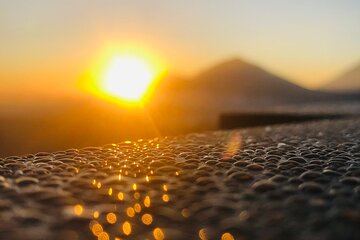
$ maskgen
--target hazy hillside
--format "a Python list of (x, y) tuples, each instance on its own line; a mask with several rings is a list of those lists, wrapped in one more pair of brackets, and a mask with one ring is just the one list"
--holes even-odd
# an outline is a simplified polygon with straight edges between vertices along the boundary
[(205, 90), (217, 94), (236, 95), (240, 97), (261, 98), (270, 98), (274, 100), (279, 98), (291, 101), (309, 92), (309, 91), (285, 80), (273, 74), (268, 72), (257, 66), (250, 64), (239, 59), (232, 59), (214, 66), (211, 68), (199, 74), (199, 76), (192, 82), (194, 82), (193, 86), (199, 89), (203, 88)]
[(310, 100), (319, 99), (318, 94), (289, 82), (258, 67), (238, 59), (232, 59), (214, 66), (204, 71), (194, 78), (190, 79), (169, 78), (160, 83), (153, 100), (152, 104), (158, 105), (171, 104), (178, 107), (183, 106), (209, 108), (213, 110), (217, 109), (223, 111), (236, 109), (246, 107), (250, 102), (252, 106), (260, 105), (263, 106), (276, 104), (291, 103), (297, 103)]
[(338, 77), (327, 84), (321, 89), (331, 91), (345, 92), (349, 92), (360, 91), (360, 63), (359, 65), (351, 69)]

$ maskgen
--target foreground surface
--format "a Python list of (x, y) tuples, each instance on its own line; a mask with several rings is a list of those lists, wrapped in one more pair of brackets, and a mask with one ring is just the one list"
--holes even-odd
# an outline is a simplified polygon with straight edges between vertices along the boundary
[(0, 163), (0, 238), (15, 239), (219, 239), (227, 240), (236, 239), (360, 239), (360, 120), (352, 119), (343, 121), (324, 121), (307, 124), (196, 134), (173, 138), (156, 139), (149, 141), (128, 142), (95, 148), (73, 149), (67, 151), (3, 158)]

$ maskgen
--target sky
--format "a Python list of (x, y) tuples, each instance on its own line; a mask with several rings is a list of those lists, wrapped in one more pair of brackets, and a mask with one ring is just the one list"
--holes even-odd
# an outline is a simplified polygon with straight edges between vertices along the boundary
[(87, 73), (109, 45), (125, 46), (129, 45), (144, 50), (160, 61), (170, 72), (191, 77), (210, 66), (227, 59), (237, 57), (258, 65), (276, 74), (308, 88), (318, 87), (360, 62), (360, 0), (304, 0), (300, 1), (284, 0), (221, 0), (183, 0), (179, 1), (159, 0), (36, 0), (29, 1), (19, 0), (0, 0), (0, 92), (11, 95), (26, 90), (30, 91), (54, 89), (59, 92), (74, 89), (78, 80)]

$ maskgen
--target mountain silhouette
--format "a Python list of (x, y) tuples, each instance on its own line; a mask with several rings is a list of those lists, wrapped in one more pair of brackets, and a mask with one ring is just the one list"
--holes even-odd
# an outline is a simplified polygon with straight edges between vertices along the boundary
[(290, 82), (259, 67), (239, 59), (230, 59), (207, 69), (191, 79), (171, 78), (165, 78), (159, 85), (156, 91), (156, 96), (154, 102), (168, 103), (169, 102), (178, 102), (177, 105), (186, 104), (193, 106), (198, 104), (201, 105), (211, 104), (212, 109), (217, 107), (223, 111), (229, 108), (235, 108), (238, 106), (245, 105), (249, 103), (265, 105), (277, 103), (291, 103), (305, 101), (312, 99), (317, 98), (315, 93)]
[(236, 95), (240, 97), (263, 98), (270, 98), (273, 100), (280, 99), (287, 99), (287, 101), (291, 101), (309, 93), (309, 91), (269, 72), (259, 67), (239, 59), (231, 59), (214, 66), (199, 74), (194, 81), (194, 86), (201, 86), (210, 91), (226, 94)]
[(360, 64), (358, 64), (358, 65), (348, 71), (347, 71), (338, 77), (326, 84), (322, 89), (324, 90), (342, 92), (349, 92), (360, 91)]

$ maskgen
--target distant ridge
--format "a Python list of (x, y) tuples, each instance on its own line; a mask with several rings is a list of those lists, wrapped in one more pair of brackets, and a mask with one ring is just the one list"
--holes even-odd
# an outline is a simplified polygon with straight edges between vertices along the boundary
[(149, 107), (159, 114), (159, 112), (176, 115), (186, 112), (205, 118), (210, 118), (226, 112), (235, 112), (250, 109), (289, 105), (290, 104), (302, 104), (330, 102), (359, 101), (360, 97), (359, 93), (328, 92), (323, 90), (319, 91), (306, 89), (259, 67), (255, 65), (238, 58), (232, 58), (215, 65), (201, 72), (195, 77), (188, 79), (168, 76), (160, 82), (149, 102)]
[(280, 97), (291, 98), (296, 98), (310, 91), (301, 87), (271, 73), (255, 65), (246, 62), (237, 58), (233, 58), (216, 65), (200, 73), (194, 81), (194, 84), (206, 85), (206, 88), (218, 91), (223, 91), (229, 94), (235, 94), (239, 96), (250, 97), (262, 97), (267, 98), (269, 97), (273, 99)]
[(208, 103), (214, 102), (221, 108), (225, 109), (230, 106), (238, 106), (243, 102), (257, 102), (266, 104), (281, 103), (290, 103), (309, 100), (316, 95), (311, 91), (301, 87), (271, 73), (255, 65), (246, 62), (237, 58), (233, 58), (215, 65), (203, 71), (195, 77), (191, 79), (173, 79), (169, 78), (160, 83), (157, 92), (157, 96), (167, 96), (162, 99), (165, 101), (178, 101), (174, 98), (187, 99), (192, 98), (192, 104), (196, 104), (196, 101), (200, 102), (205, 101)]
[(328, 83), (322, 87), (323, 90), (341, 92), (352, 92), (359, 91), (360, 93), (360, 63), (354, 67)]

